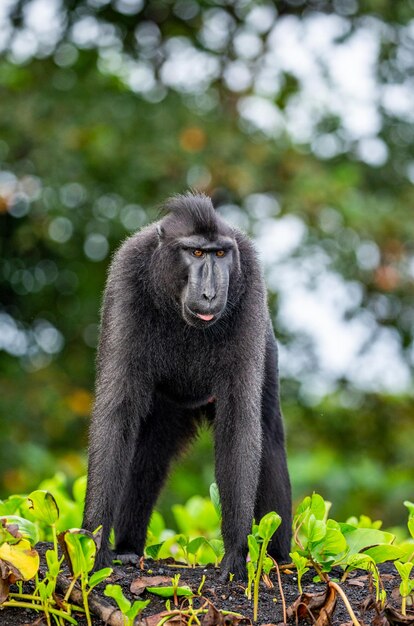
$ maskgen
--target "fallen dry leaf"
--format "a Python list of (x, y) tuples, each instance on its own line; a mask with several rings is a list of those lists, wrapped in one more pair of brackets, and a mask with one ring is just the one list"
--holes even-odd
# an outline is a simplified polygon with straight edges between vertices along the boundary
[(145, 591), (146, 587), (150, 587), (167, 586), (171, 585), (171, 578), (166, 576), (144, 576), (136, 579), (131, 582), (130, 589), (131, 593), (135, 595), (141, 595)]
[(294, 619), (298, 621), (310, 618), (314, 621), (315, 626), (329, 626), (332, 622), (331, 617), (336, 606), (337, 596), (335, 589), (327, 585), (326, 591), (312, 594), (303, 592), (287, 610), (287, 615), (288, 619)]
[(251, 620), (247, 618), (242, 617), (238, 617), (234, 615), (223, 615), (213, 604), (209, 603), (209, 606), (207, 612), (203, 617), (201, 621), (202, 626), (251, 626)]
[[(200, 622), (202, 626), (251, 626), (252, 623), (250, 619), (233, 615), (225, 615), (218, 610), (209, 602), (207, 613), (202, 617)], [(165, 611), (150, 616), (142, 620), (142, 626), (157, 626), (163, 618), (170, 616), (167, 622), (167, 626), (187, 626), (189, 617), (183, 614), (178, 610), (171, 611)]]
[(372, 609), (376, 611), (376, 616), (371, 621), (372, 626), (414, 626), (414, 613), (410, 611), (404, 616), (395, 608), (391, 605), (387, 604), (384, 609), (373, 597), (369, 597), (364, 602), (362, 606), (362, 612)]
[(354, 587), (365, 587), (365, 585), (362, 581), (357, 578), (354, 579), (356, 580), (350, 580), (348, 581), (348, 585), (350, 585)]
[(386, 617), (382, 614), (377, 614), (371, 621), (371, 625), (374, 626), (390, 626), (390, 625)]
[(187, 626), (187, 619), (174, 611), (164, 611), (159, 613), (149, 616), (141, 620), (142, 626), (157, 626), (162, 619), (170, 615), (172, 617), (167, 621), (168, 626)]
[(404, 616), (396, 609), (392, 605), (387, 605), (384, 610), (384, 613), (390, 625), (391, 626), (414, 626), (414, 613), (410, 611)]

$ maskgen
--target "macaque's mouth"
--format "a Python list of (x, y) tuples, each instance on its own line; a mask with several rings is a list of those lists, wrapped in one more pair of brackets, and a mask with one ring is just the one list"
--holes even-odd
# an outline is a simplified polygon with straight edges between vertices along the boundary
[(204, 320), (205, 321), (210, 321), (215, 318), (213, 314), (204, 314), (196, 313), (195, 315), (200, 319)]
[(199, 320), (207, 325), (213, 323), (220, 317), (220, 313), (204, 313), (198, 312), (193, 310), (185, 304), (184, 309), (188, 316), (193, 320)]

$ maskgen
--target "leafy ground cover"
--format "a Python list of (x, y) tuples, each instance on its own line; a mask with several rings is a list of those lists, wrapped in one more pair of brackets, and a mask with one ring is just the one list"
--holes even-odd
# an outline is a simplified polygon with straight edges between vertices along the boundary
[[(158, 584), (157, 577), (170, 579), (180, 573), (180, 585), (189, 587), (196, 596), (192, 601), (194, 608), (205, 607), (210, 610), (209, 617), (203, 620), (198, 617), (201, 623), (210, 626), (214, 624), (253, 624), (253, 608), (245, 593), (245, 585), (235, 581), (224, 583), (220, 582), (219, 571), (212, 565), (194, 568), (178, 568), (166, 560), (156, 561), (149, 559), (144, 563), (144, 571), (133, 565), (114, 567), (114, 571), (106, 582), (99, 585), (96, 590), (104, 607), (103, 590), (107, 582), (120, 585), (125, 596), (132, 602), (138, 598), (151, 601), (142, 612), (142, 625), (147, 626), (154, 626), (166, 618), (166, 599), (144, 590), (137, 597), (136, 592), (142, 590), (136, 582), (149, 578)], [(367, 573), (357, 569), (341, 584), (360, 624), (387, 624), (385, 616), (378, 616), (373, 599), (374, 592)], [(272, 572), (269, 577), (274, 587), (269, 588), (262, 582), (260, 586), (260, 595), (258, 619), (257, 624), (283, 624), (283, 605), (276, 574)], [(39, 620), (39, 613), (25, 609), (9, 608), (0, 612), (0, 623), (4, 626), (16, 626), (35, 623), (39, 626), (47, 623), (43, 617)], [(398, 613), (399, 607), (399, 577), (394, 567), (390, 564), (380, 566), (382, 583), (391, 604)], [(336, 626), (352, 623), (349, 614), (341, 599), (337, 599), (334, 607), (328, 596), (325, 604), (329, 611), (329, 619), (322, 618), (319, 623)], [(287, 609), (293, 606), (298, 597), (297, 576), (293, 570), (281, 572), (282, 587)], [(314, 607), (323, 599), (320, 594), (325, 595), (326, 585), (322, 583), (314, 583), (315, 570), (310, 569), (304, 576), (302, 583), (304, 592), (312, 599)], [(182, 610), (182, 615), (178, 614), (168, 623), (179, 626), (189, 623), (188, 611), (189, 601), (187, 597), (179, 597), (177, 610)], [(310, 606), (308, 610), (304, 605), (302, 609), (298, 608), (299, 623), (305, 623), (305, 617), (308, 612), (310, 624), (320, 616), (317, 609)], [(218, 616), (216, 610), (230, 611), (243, 616), (243, 620), (235, 616)], [(85, 626), (86, 620), (82, 613), (73, 613), (80, 626)], [(414, 617), (409, 617), (404, 621), (387, 621), (391, 624), (414, 624)], [(102, 626), (104, 621), (92, 613), (92, 626)], [(294, 609), (290, 609), (287, 623), (296, 623)], [(204, 575), (205, 580), (200, 597), (197, 592)], [(42, 554), (51, 544), (43, 544), (39, 549)], [(123, 624), (119, 619), (108, 623)], [(174, 603), (171, 599), (170, 609), (175, 610)], [(338, 576), (343, 574), (338, 570)], [(113, 602), (113, 609), (117, 605)]]
[(407, 501), (409, 539), (397, 542), (394, 534), (381, 530), (381, 522), (371, 520), (367, 517), (353, 518), (341, 523), (329, 518), (330, 504), (316, 493), (304, 499), (294, 515), (291, 563), (279, 566), (267, 555), (267, 545), (281, 522), (277, 512), (271, 512), (254, 524), (248, 537), (249, 555), (246, 567), (246, 581), (222, 580), (218, 566), (223, 553), (222, 541), (218, 535), (220, 509), (217, 490), (213, 484), (210, 500), (197, 497), (175, 511), (179, 534), (166, 528), (160, 515), (154, 515), (149, 530), (145, 557), (127, 565), (115, 560), (113, 567), (94, 571), (94, 563), (100, 535), (99, 529), (94, 533), (75, 528), (60, 530), (60, 510), (54, 497), (47, 490), (38, 490), (27, 496), (13, 496), (0, 504), (0, 623), (5, 626), (26, 624), (45, 625), (129, 626), (140, 623), (149, 626), (201, 624), (207, 626), (219, 625), (315, 623), (320, 626), (349, 624), (383, 626), (414, 624), (413, 598), (414, 580), (411, 576), (414, 563), (414, 504)]

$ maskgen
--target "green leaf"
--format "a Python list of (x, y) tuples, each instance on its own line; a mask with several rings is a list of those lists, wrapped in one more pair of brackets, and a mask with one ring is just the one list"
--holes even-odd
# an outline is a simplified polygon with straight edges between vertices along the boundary
[(310, 508), (311, 512), (317, 520), (325, 520), (327, 512), (330, 507), (330, 503), (325, 502), (322, 496), (316, 493), (313, 493), (310, 499)]
[(46, 559), (48, 571), (52, 576), (56, 578), (59, 573), (61, 565), (61, 562), (56, 554), (57, 553), (53, 550), (47, 550), (46, 553)]
[(193, 533), (195, 528), (201, 531), (211, 532), (216, 530), (218, 521), (216, 512), (213, 503), (208, 499), (198, 496), (194, 496), (188, 500), (185, 506), (181, 505), (173, 505), (172, 509), (179, 531), (188, 536)]
[(156, 595), (166, 598), (173, 597), (175, 591), (177, 596), (190, 596), (194, 595), (191, 589), (187, 586), (176, 587), (170, 586), (164, 587), (147, 587), (146, 590)]
[(325, 520), (328, 511), (331, 505), (323, 499), (323, 497), (318, 494), (314, 493), (311, 497), (311, 511), (315, 516), (317, 520)]
[(349, 554), (356, 554), (362, 550), (382, 544), (392, 544), (396, 537), (390, 533), (376, 529), (370, 528), (358, 528), (345, 524), (338, 524), (346, 540), (349, 550)]
[(146, 552), (148, 556), (155, 560), (158, 556), (160, 550), (164, 544), (166, 542), (161, 542), (163, 543), (154, 544), (150, 546), (146, 546), (145, 548), (145, 552)]
[(262, 517), (259, 523), (258, 533), (260, 537), (266, 540), (270, 540), (273, 535), (280, 525), (282, 521), (280, 515), (273, 511), (271, 511)]
[(295, 513), (295, 518), (300, 516), (304, 513), (310, 509), (311, 503), (311, 498), (307, 495), (298, 506)]
[(84, 500), (85, 502), (86, 491), (87, 479), (86, 475), (80, 477), (74, 482), (72, 491), (73, 493), (74, 500), (78, 503), (83, 506)]
[(414, 564), (410, 562), (404, 563), (400, 562), (396, 560), (394, 564), (402, 580), (408, 580), (411, 573), (412, 567), (413, 569)]
[(263, 573), (268, 574), (274, 566), (274, 563), (272, 559), (267, 555), (266, 555), (263, 562)]
[(414, 564), (410, 562), (404, 563), (397, 561), (394, 564), (401, 578), (401, 583), (399, 587), (399, 590), (402, 597), (406, 597), (410, 595), (410, 594), (414, 588), (414, 580), (409, 580), (409, 577)]
[(131, 622), (131, 624), (134, 624), (134, 621), (138, 614), (142, 612), (145, 607), (149, 604), (151, 600), (149, 599), (147, 600), (138, 600), (134, 601), (132, 605), (128, 611), (126, 612), (126, 616), (128, 617)]
[(68, 564), (73, 576), (78, 577), (82, 575), (87, 575), (92, 569), (94, 565), (97, 547), (94, 535), (88, 531), (81, 529), (71, 529), (59, 534), (58, 538)]
[(330, 569), (334, 563), (339, 561), (341, 557), (343, 557), (347, 549), (347, 543), (336, 522), (329, 520), (326, 525), (326, 533), (321, 541), (311, 545), (311, 554), (313, 559), (317, 562), (325, 565)]
[(219, 491), (217, 483), (213, 482), (210, 486), (210, 491), (209, 489), (210, 497), (210, 498), (213, 504), (215, 510), (219, 519), (221, 519), (222, 515), (221, 503)]
[(328, 520), (326, 526), (326, 533), (323, 542), (324, 548), (324, 552), (333, 555), (337, 555), (343, 552), (347, 549), (347, 543), (345, 538), (341, 531), (338, 523), (333, 520)]
[(47, 582), (45, 578), (44, 580), (38, 582), (36, 589), (43, 603), (46, 603), (48, 598), (47, 586)]
[(363, 551), (364, 554), (368, 554), (374, 561), (377, 564), (402, 558), (404, 554), (404, 549), (399, 546), (397, 546), (386, 544), (382, 544), (380, 545), (371, 547)]
[(404, 562), (413, 560), (414, 550), (414, 543), (410, 539), (399, 544), (398, 547), (401, 551), (401, 555), (399, 558), (399, 560)]
[(36, 519), (50, 525), (55, 524), (59, 518), (59, 510), (55, 499), (51, 493), (45, 490), (35, 490), (27, 497), (29, 508)]
[(33, 545), (37, 543), (39, 539), (39, 534), (37, 526), (32, 522), (28, 520), (18, 516), (14, 515), (8, 515), (0, 517), (0, 543), (1, 541), (1, 527), (5, 525), (7, 531), (7, 525), (14, 525), (14, 524), (18, 526), (18, 531), (22, 537), (30, 541), (31, 544)]
[(179, 535), (177, 535), (176, 540), (177, 543), (183, 548), (187, 549), (189, 538), (181, 534)]
[(348, 557), (346, 561), (346, 565), (348, 570), (358, 569), (362, 569), (370, 571), (375, 565), (374, 561), (370, 556), (366, 554), (356, 553), (357, 554), (352, 554)]
[(380, 529), (382, 525), (382, 521), (378, 520), (372, 522), (371, 518), (365, 515), (360, 515), (359, 519), (354, 516), (347, 519), (346, 523), (355, 527), (368, 528)]
[(410, 501), (406, 500), (405, 502), (404, 500), (404, 506), (409, 509), (409, 514), (410, 516), (414, 516), (414, 503)]
[(314, 514), (311, 514), (308, 520), (304, 523), (303, 527), (303, 531), (308, 539), (309, 543), (315, 543), (322, 540), (325, 536), (326, 532), (326, 525), (323, 521), (316, 518)]
[(131, 602), (125, 597), (119, 584), (108, 584), (105, 588), (104, 592), (103, 592), (106, 597), (110, 597), (114, 599), (118, 605), (119, 608), (125, 616), (127, 612), (131, 607)]
[(188, 553), (195, 555), (200, 548), (200, 547), (206, 543), (206, 541), (204, 537), (198, 537), (188, 542), (190, 543), (187, 544), (187, 549)]
[(248, 538), (248, 549), (250, 557), (250, 559), (253, 563), (257, 563), (259, 556), (259, 545), (256, 539), (253, 535), (249, 534), (247, 540)]
[(300, 572), (304, 573), (310, 568), (307, 568), (308, 559), (306, 557), (302, 556), (297, 552), (291, 552), (290, 555), (291, 559), (299, 573)]
[(26, 497), (18, 495), (13, 495), (4, 500), (0, 500), (0, 516), (4, 516), (8, 517), (17, 513), (22, 505), (26, 502)]
[(222, 539), (211, 539), (207, 541), (208, 544), (211, 548), (216, 556), (217, 557), (224, 555), (224, 544)]
[(152, 537), (152, 541), (153, 540), (159, 539), (161, 534), (165, 529), (166, 525), (163, 517), (160, 512), (154, 510), (151, 516), (150, 522), (148, 528), (148, 534)]
[(89, 579), (88, 583), (90, 588), (92, 588), (96, 586), (100, 583), (102, 582), (110, 576), (113, 570), (111, 567), (108, 567), (95, 571)]
[(414, 538), (414, 516), (413, 516), (411, 517), (410, 517), (407, 523), (408, 529), (412, 538)]
[(319, 494), (315, 493), (310, 497), (308, 496), (304, 498), (302, 502), (297, 508), (294, 520), (296, 526), (300, 525), (303, 521), (308, 519), (310, 515), (314, 516), (316, 520), (323, 521), (325, 520), (330, 507), (330, 503), (325, 501)]

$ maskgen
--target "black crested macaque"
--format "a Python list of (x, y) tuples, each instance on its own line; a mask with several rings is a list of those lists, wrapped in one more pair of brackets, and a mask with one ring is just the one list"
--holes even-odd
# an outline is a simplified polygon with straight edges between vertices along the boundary
[(271, 510), (277, 511), (283, 520), (270, 545), (269, 553), (279, 561), (288, 561), (291, 535), (291, 492), (286, 460), (283, 424), (279, 405), (277, 348), (268, 311), (264, 280), (252, 243), (242, 232), (226, 223), (215, 211), (208, 196), (188, 194), (174, 197), (166, 203), (167, 215), (129, 238), (116, 253), (110, 271), (104, 298), (98, 360), (96, 399), (90, 431), (88, 481), (83, 527), (91, 531), (103, 524), (102, 544), (97, 561), (98, 568), (112, 561), (107, 539), (111, 528), (115, 529), (117, 553), (143, 555), (148, 522), (172, 460), (196, 433), (203, 419), (212, 424), (215, 446), (215, 469), (222, 505), (222, 533), (226, 552), (222, 564), (223, 578), (232, 572), (238, 579), (246, 576), (247, 535), (250, 531), (253, 517), (257, 520)]

